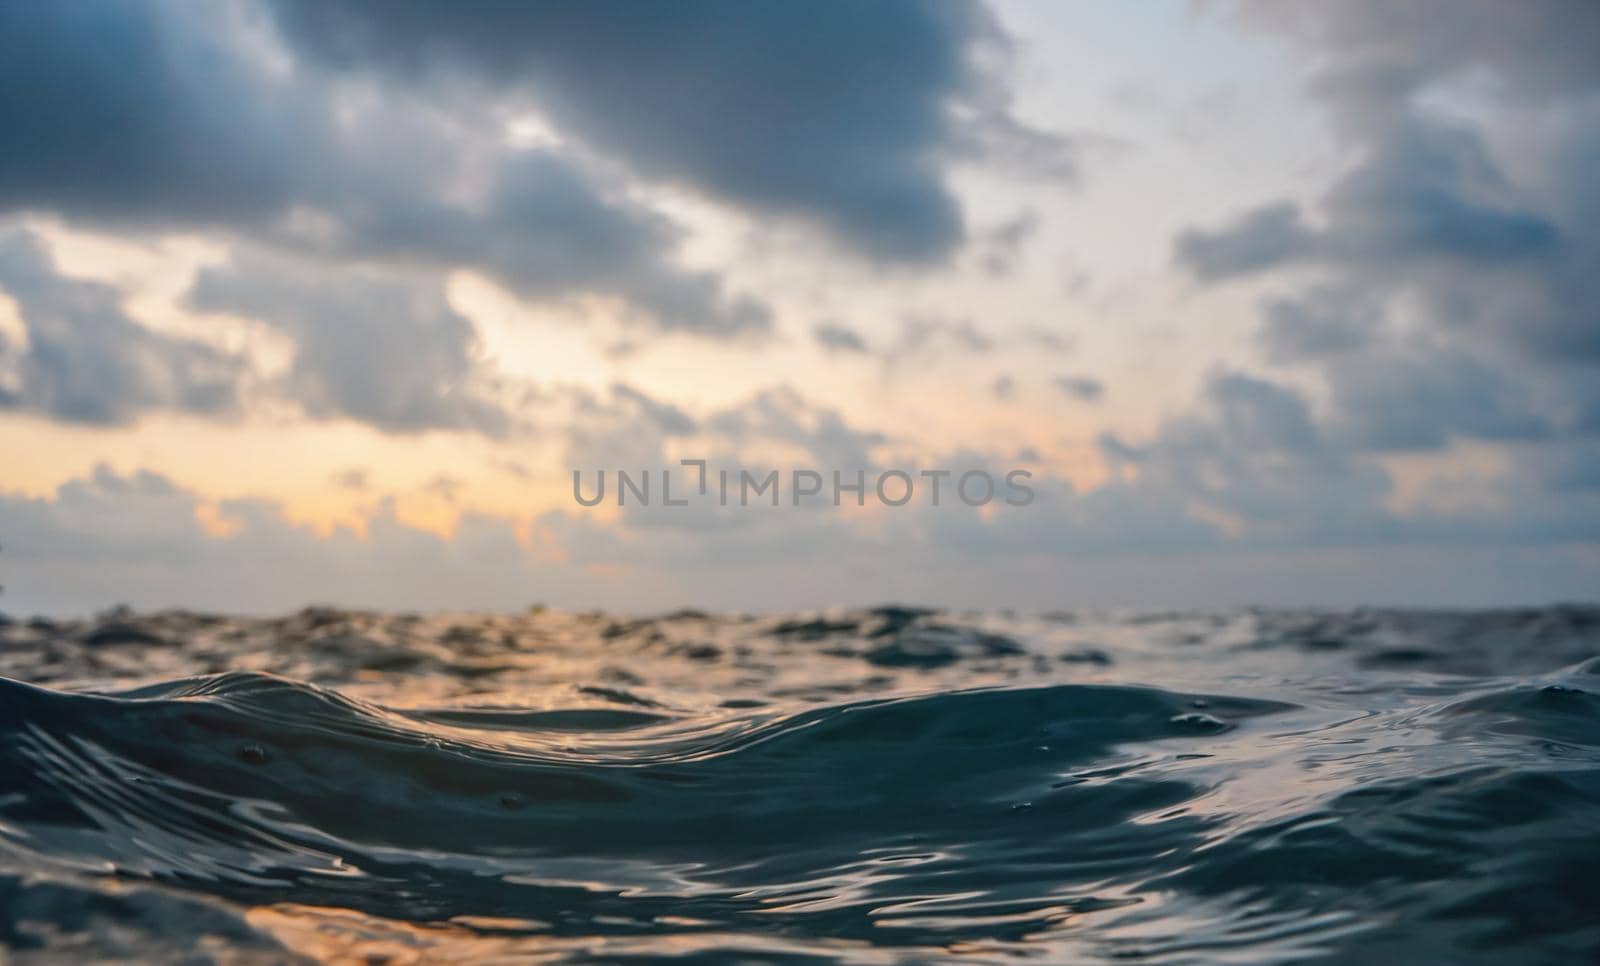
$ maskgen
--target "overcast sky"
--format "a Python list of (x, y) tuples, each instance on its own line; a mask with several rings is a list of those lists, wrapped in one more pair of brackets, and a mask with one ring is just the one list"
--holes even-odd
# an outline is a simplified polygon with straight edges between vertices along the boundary
[[(317, 602), (414, 609), (562, 607), (769, 609), (896, 601), (993, 608), (1391, 603), (1481, 605), (1595, 598), (1600, 581), (1600, 3), (1480, 0), (1151, 3), (764, 2), (426, 3), (400, 0), (0, 3), (0, 607), (13, 613), (93, 611), (116, 603), (265, 612)], [(580, 507), (572, 500), (571, 470), (662, 468), (686, 457), (764, 469), (1027, 468), (1038, 498), (1030, 506), (762, 509)]]

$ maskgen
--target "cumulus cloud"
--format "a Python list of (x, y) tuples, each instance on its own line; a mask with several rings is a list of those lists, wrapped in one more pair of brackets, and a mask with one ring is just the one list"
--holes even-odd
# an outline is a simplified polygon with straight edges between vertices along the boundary
[(1324, 285), (1311, 288), (1294, 296), (1275, 296), (1264, 301), (1262, 306), (1263, 324), (1258, 338), (1272, 361), (1281, 363), (1318, 360), (1366, 348), (1384, 325), (1381, 305), (1367, 293), (1344, 287)]
[[(1005, 75), (1008, 40), (983, 5), (909, 1), (799, 9), (708, 0), (685, 6), (436, 5), (268, 0), (221, 5), (94, 2), (1, 11), (0, 120), (10, 135), (0, 166), (0, 212), (49, 214), (109, 231), (199, 231), (236, 246), (224, 298), (221, 272), (203, 280), (196, 301), (242, 312), (246, 287), (265, 294), (295, 257), (322, 263), (294, 274), (291, 296), (253, 299), (265, 321), (296, 339), (294, 379), (274, 388), (301, 393), (306, 412), (367, 420), (385, 431), (459, 427), (502, 436), (512, 419), (489, 398), (459, 317), (412, 294), (380, 294), (375, 277), (440, 279), (455, 269), (473, 269), (527, 300), (620, 306), (626, 321), (718, 338), (759, 338), (771, 330), (771, 309), (759, 298), (732, 290), (718, 271), (685, 267), (678, 255), (685, 228), (641, 198), (640, 182), (694, 189), (754, 216), (812, 223), (869, 258), (920, 263), (943, 259), (967, 238), (961, 212), (944, 179), (948, 164), (980, 156), (1062, 180), (1076, 173), (1074, 140), (1030, 127), (1011, 115)], [(140, 405), (222, 409), (229, 391), (199, 399), (197, 370), (229, 361), (201, 359), (197, 351), (145, 351)], [(505, 124), (532, 111), (553, 123), (557, 137), (537, 145), (508, 143)], [(40, 407), (65, 418), (122, 420), (130, 410), (71, 402)], [(351, 358), (364, 338), (391, 371), (357, 375)], [(1026, 216), (995, 237), (1014, 249), (1032, 229)], [(843, 330), (818, 334), (830, 350), (857, 351)], [(312, 310), (330, 312), (328, 326), (312, 322)]]
[(1212, 231), (1186, 230), (1176, 239), (1176, 253), (1179, 261), (1203, 281), (1213, 281), (1273, 267), (1305, 256), (1317, 248), (1312, 231), (1304, 225), (1298, 207), (1291, 203), (1278, 202), (1248, 212), (1224, 228)]
[[(1600, 284), (1590, 266), (1600, 259), (1600, 195), (1591, 172), (1600, 160), (1600, 70), (1591, 49), (1600, 32), (1600, 7), (1555, 1), (1515, 4), (1414, 2), (1233, 4), (1241, 20), (1284, 36), (1308, 57), (1312, 91), (1353, 150), (1354, 162), (1311, 209), (1287, 200), (1265, 202), (1219, 227), (1186, 230), (1174, 240), (1175, 259), (1203, 284), (1253, 276), (1288, 282), (1288, 288), (1264, 299), (1260, 343), (1270, 362), (1306, 366), (1324, 381), (1329, 399), (1328, 433), (1348, 446), (1379, 451), (1443, 448), (1458, 439), (1569, 444), (1572, 437), (1592, 434), (1600, 347)], [(1473, 105), (1466, 111), (1441, 108), (1452, 103)]]
[(707, 420), (707, 426), (736, 446), (761, 441), (784, 443), (800, 447), (821, 467), (848, 470), (873, 466), (872, 450), (889, 439), (881, 432), (854, 428), (837, 409), (812, 402), (795, 389), (787, 386), (760, 392), (748, 400), (717, 413)]
[(200, 226), (349, 260), (424, 261), (440, 268), (473, 267), (532, 297), (606, 293), (627, 300), (665, 327), (721, 333), (766, 327), (766, 309), (752, 300), (727, 297), (716, 276), (676, 268), (672, 254), (679, 230), (663, 216), (613, 192), (569, 160), (545, 150), (507, 148), (494, 116), (435, 110), (403, 99), (341, 98), (336, 82), (314, 70), (273, 71), (239, 8), (190, 4), (154, 5), (101, 0), (89, 4), (2, 12), (12, 56), (7, 56), (0, 113), (15, 146), (0, 162), (0, 206), (14, 210), (44, 210), (95, 221), (125, 221), (177, 228)]
[(295, 351), (284, 389), (313, 418), (352, 418), (392, 433), (451, 428), (502, 437), (514, 427), (515, 416), (502, 401), (496, 377), (481, 361), (475, 328), (448, 304), (441, 278), (400, 274), (374, 267), (346, 268), (332, 277), (317, 264), (253, 250), (240, 250), (229, 264), (201, 271), (188, 298), (196, 310), (253, 316), (293, 336)]
[(1502, 369), (1451, 346), (1385, 346), (1362, 356), (1328, 361), (1325, 369), (1332, 392), (1335, 416), (1332, 431), (1347, 444), (1367, 451), (1442, 449), (1454, 438), (1510, 442), (1547, 440), (1556, 433), (1556, 424), (1536, 390), (1507, 376)]
[(798, 7), (713, 0), (668, 6), (634, 2), (600, 6), (494, 5), (275, 0), (269, 5), (294, 47), (337, 71), (379, 73), (423, 88), (466, 77), (496, 94), (532, 102), (566, 131), (651, 178), (687, 183), (740, 207), (812, 222), (875, 257), (916, 261), (943, 256), (961, 242), (965, 233), (958, 205), (942, 179), (942, 164), (976, 140), (1001, 145), (1057, 172), (1073, 163), (1071, 141), (1026, 126), (1011, 116), (982, 52), (1006, 43), (987, 11), (977, 4), (894, 0), (866, 5), (835, 0)]
[(69, 422), (106, 425), (127, 424), (147, 411), (166, 410), (219, 416), (236, 410), (247, 371), (243, 361), (203, 343), (172, 337), (149, 329), (129, 316), (116, 289), (104, 284), (61, 276), (36, 234), (15, 228), (0, 232), (0, 289), (15, 302), (26, 331), (26, 345), (9, 345), (0, 337), (0, 361), (13, 377), (13, 386), (0, 385), (0, 407), (23, 408)]
[(1139, 455), (1140, 475), (1133, 492), (1154, 493), (1204, 511), (1220, 526), (1248, 539), (1302, 542), (1371, 540), (1395, 526), (1382, 504), (1392, 485), (1383, 470), (1358, 458), (1322, 429), (1302, 394), (1285, 385), (1236, 372), (1213, 372), (1196, 404), (1184, 415), (1167, 422)]
[(1559, 230), (1547, 217), (1493, 199), (1507, 193), (1501, 175), (1487, 155), (1480, 138), (1470, 131), (1419, 118), (1388, 130), (1363, 163), (1340, 180), (1326, 196), (1322, 208), (1325, 227), (1308, 226), (1299, 208), (1288, 202), (1273, 203), (1246, 214), (1220, 231), (1186, 231), (1177, 240), (1178, 258), (1202, 280), (1212, 281), (1314, 258), (1350, 269), (1388, 274), (1408, 263), (1452, 262), (1464, 267), (1501, 265), (1548, 256), (1558, 250)]

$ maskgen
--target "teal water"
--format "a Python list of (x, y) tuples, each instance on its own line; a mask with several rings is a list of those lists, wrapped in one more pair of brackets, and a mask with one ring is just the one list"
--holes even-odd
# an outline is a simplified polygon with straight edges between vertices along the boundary
[(0, 625), (0, 943), (13, 959), (461, 961), (685, 961), (1586, 962), (1600, 953), (1600, 609), (1569, 607), (1525, 611), (979, 615), (892, 608), (780, 616), (677, 614), (633, 621), (600, 614), (413, 616), (313, 610), (276, 620), (119, 613), (88, 621)]

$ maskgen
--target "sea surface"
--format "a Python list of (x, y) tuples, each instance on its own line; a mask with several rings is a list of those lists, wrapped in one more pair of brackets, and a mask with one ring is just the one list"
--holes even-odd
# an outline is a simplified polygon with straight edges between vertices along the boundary
[(1565, 963), (1600, 958), (1600, 608), (1574, 607), (1469, 613), (1411, 611), (981, 614), (899, 608), (752, 616), (684, 612), (637, 620), (598, 613), (426, 616), (311, 609), (276, 620), (118, 611), (84, 621), (0, 621), (0, 961), (377, 962), (736, 962)]

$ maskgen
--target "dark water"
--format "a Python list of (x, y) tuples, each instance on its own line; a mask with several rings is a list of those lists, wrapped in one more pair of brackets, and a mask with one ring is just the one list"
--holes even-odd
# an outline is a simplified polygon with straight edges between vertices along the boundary
[(1600, 955), (1600, 609), (1570, 608), (1471, 614), (1403, 612), (983, 616), (890, 609), (755, 618), (684, 613), (636, 622), (587, 613), (427, 618), (311, 610), (280, 620), (234, 620), (179, 613), (0, 625), (0, 708), (0, 959), (499, 961), (677, 959), (689, 962), (1124, 960), (1143, 962), (1582, 962)]

